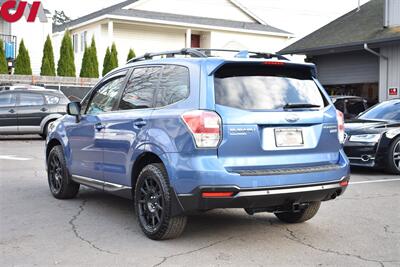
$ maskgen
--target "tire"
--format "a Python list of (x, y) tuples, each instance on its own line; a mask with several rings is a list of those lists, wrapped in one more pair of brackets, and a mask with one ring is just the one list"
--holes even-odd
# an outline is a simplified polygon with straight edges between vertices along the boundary
[(388, 156), (387, 160), (386, 171), (389, 173), (396, 174), (400, 174), (400, 137), (398, 137), (394, 139), (394, 140), (391, 144), (388, 150)]
[(167, 172), (162, 164), (150, 164), (143, 168), (143, 169), (140, 173), (136, 184), (134, 197), (135, 209), (139, 224), (142, 230), (147, 237), (154, 240), (159, 240), (172, 239), (178, 237), (183, 232), (187, 222), (187, 217), (183, 216), (171, 217), (171, 193)]
[(77, 194), (79, 190), (80, 184), (72, 181), (67, 169), (62, 147), (58, 145), (58, 146), (53, 147), (49, 154), (47, 161), (48, 171), (48, 182), (50, 190), (53, 196), (58, 199), (69, 199), (74, 198)]
[(298, 212), (285, 212), (275, 213), (275, 216), (280, 220), (287, 223), (301, 223), (306, 221), (309, 220), (315, 216), (318, 211), (320, 207), (321, 201), (316, 201), (318, 202), (313, 202), (309, 203), (309, 206), (303, 210)]

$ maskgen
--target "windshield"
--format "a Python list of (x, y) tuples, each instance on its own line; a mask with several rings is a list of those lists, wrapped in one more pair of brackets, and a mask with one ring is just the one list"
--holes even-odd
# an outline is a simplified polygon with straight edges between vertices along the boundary
[(284, 108), (296, 104), (300, 107), (324, 107), (325, 103), (324, 99), (318, 87), (312, 78), (309, 69), (301, 69), (284, 66), (268, 66), (257, 64), (248, 65), (240, 64), (228, 64), (216, 72), (214, 82), (216, 103), (222, 105), (240, 109), (255, 110), (271, 110)]
[(384, 102), (376, 105), (369, 109), (364, 113), (359, 116), (360, 119), (373, 120), (383, 120), (400, 121), (400, 101), (387, 101), (389, 102)]

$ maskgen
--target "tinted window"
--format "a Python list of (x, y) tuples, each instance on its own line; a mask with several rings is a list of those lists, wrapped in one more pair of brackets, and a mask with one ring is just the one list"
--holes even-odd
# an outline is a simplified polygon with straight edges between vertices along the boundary
[(16, 98), (14, 94), (0, 94), (0, 107), (10, 107), (15, 106)]
[(123, 94), (120, 102), (119, 109), (127, 110), (128, 109), (134, 109), (149, 108), (153, 107), (153, 103), (154, 95), (158, 85), (161, 71), (161, 67), (149, 67), (145, 68), (138, 68), (134, 70), (130, 78), (126, 88)]
[(118, 95), (119, 91), (122, 87), (125, 76), (119, 77), (112, 80), (103, 85), (97, 90), (90, 103), (87, 110), (86, 114), (95, 114), (99, 113), (108, 112), (112, 110), (118, 99)]
[(165, 66), (163, 69), (158, 90), (156, 100), (156, 107), (160, 107), (168, 105), (179, 101), (186, 98), (189, 93), (189, 72), (186, 67), (178, 66)]
[(50, 95), (45, 95), (45, 97), (47, 104), (51, 104), (50, 105), (54, 104), (58, 104), (60, 99), (59, 97)]
[(386, 102), (383, 102), (372, 107), (359, 117), (359, 118), (363, 119), (378, 120), (387, 120), (400, 121), (400, 101), (390, 101)]
[(336, 100), (334, 103), (336, 109), (342, 112), (344, 112), (344, 101), (342, 100)]
[(215, 73), (215, 91), (216, 103), (222, 105), (241, 109), (258, 110), (266, 110), (279, 109), (289, 103), (313, 104), (321, 107), (325, 106), (325, 100), (316, 84), (312, 79), (310, 69), (302, 67), (302, 68), (291, 66), (271, 66), (259, 64), (227, 64)]
[(357, 115), (365, 110), (364, 102), (363, 101), (355, 100), (348, 100), (347, 105), (347, 112), (354, 115)]
[(44, 105), (44, 100), (42, 95), (41, 94), (37, 94), (21, 93), (20, 96), (19, 105), (22, 106), (35, 106)]

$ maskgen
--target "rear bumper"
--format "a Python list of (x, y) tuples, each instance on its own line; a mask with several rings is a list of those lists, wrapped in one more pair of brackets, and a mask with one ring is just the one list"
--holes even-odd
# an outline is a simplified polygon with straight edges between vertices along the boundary
[[(324, 201), (333, 199), (342, 194), (347, 189), (347, 183), (343, 183), (350, 179), (346, 176), (340, 180), (332, 183), (322, 184), (311, 184), (292, 187), (255, 188), (250, 188), (242, 189), (234, 186), (230, 187), (200, 187), (190, 194), (178, 194), (177, 198), (181, 207), (181, 213), (199, 210), (205, 210), (219, 208), (262, 208), (269, 212), (290, 210), (294, 203), (306, 203), (316, 201)], [(203, 192), (233, 192), (232, 196), (226, 197), (204, 197)]]

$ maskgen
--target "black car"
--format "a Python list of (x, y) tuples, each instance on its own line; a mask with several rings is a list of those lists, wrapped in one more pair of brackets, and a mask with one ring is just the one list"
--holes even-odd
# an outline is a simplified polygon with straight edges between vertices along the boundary
[(374, 106), (358, 116), (357, 118), (349, 121), (345, 123), (346, 140), (344, 144), (344, 150), (350, 161), (350, 165), (381, 168), (386, 170), (391, 173), (400, 174), (400, 99), (383, 102)]
[(368, 105), (367, 100), (361, 97), (355, 96), (331, 96), (331, 98), (336, 108), (337, 109), (341, 111), (344, 115), (345, 120), (352, 119), (354, 118), (361, 113), (365, 111), (368, 107)]
[(69, 101), (67, 97), (61, 92), (55, 90), (43, 89), (17, 89), (13, 90), (8, 90), (0, 91), (0, 134), (39, 134), (44, 138), (46, 137), (48, 124), (66, 113), (66, 106)]

